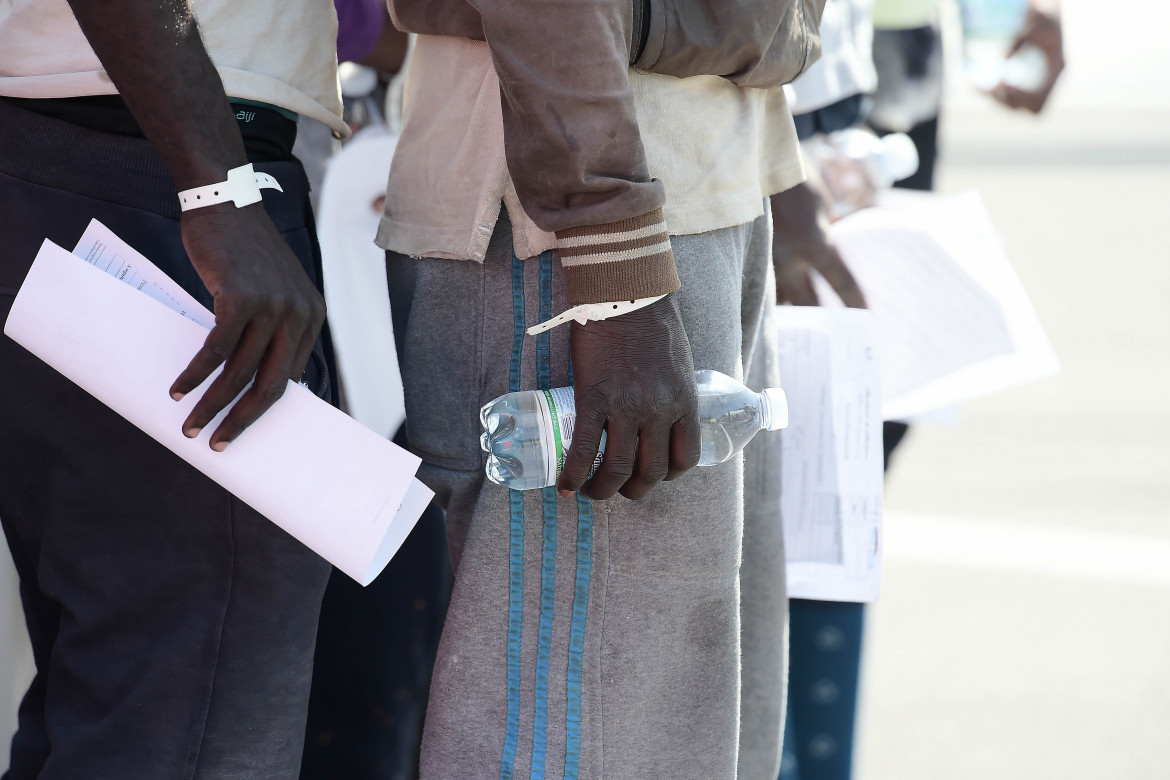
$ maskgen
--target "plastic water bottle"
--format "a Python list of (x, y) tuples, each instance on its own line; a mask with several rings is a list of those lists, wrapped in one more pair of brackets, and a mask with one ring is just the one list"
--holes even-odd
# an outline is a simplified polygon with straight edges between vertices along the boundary
[(833, 201), (837, 216), (841, 217), (871, 205), (877, 192), (890, 187), (895, 182), (913, 175), (918, 170), (919, 160), (914, 142), (905, 133), (893, 133), (880, 138), (866, 128), (847, 128), (807, 142), (806, 148), (817, 167)]
[(1027, 45), (1008, 59), (1007, 52), (1024, 25), (1029, 7), (1029, 0), (961, 0), (960, 11), (962, 20), (964, 69), (967, 79), (977, 88), (985, 92), (991, 90), (1001, 83), (1026, 91), (1036, 90), (1043, 86), (1047, 77), (1047, 61), (1042, 51), (1035, 46)]
[[(486, 468), (487, 477), (497, 484), (517, 490), (540, 488), (557, 483), (572, 440), (576, 415), (573, 387), (542, 391), (520, 391), (501, 396), (483, 407), (479, 416), (482, 426), (481, 447), (489, 455)], [(703, 370), (695, 373), (698, 392), (702, 447), (699, 466), (709, 466), (724, 462), (740, 451), (761, 430), (780, 430), (788, 425), (788, 408), (783, 389), (772, 388), (756, 393), (737, 381), (717, 371)], [(600, 465), (605, 447), (604, 435), (592, 471)]]

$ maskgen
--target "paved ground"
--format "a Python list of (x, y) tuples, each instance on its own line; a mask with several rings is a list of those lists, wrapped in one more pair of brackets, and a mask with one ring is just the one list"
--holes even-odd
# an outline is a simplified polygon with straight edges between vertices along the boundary
[(956, 426), (918, 428), (901, 453), (888, 486), (887, 576), (883, 598), (870, 612), (858, 777), (862, 780), (1121, 780), (1170, 779), (1170, 620), (1170, 305), (1170, 253), (1166, 239), (1170, 201), (1170, 111), (1087, 113), (1073, 106), (1037, 122), (968, 104), (949, 119), (941, 190), (980, 188), (1065, 367), (1060, 377), (966, 405)]

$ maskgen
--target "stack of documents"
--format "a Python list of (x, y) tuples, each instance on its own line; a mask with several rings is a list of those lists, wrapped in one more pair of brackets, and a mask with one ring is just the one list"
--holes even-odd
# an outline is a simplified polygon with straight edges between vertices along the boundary
[[(1051, 375), (1059, 371), (1059, 363), (977, 191), (950, 196), (895, 190), (883, 194), (878, 206), (853, 213), (831, 226), (831, 236), (864, 293), (875, 320), (882, 370), (884, 419), (907, 419)], [(817, 276), (817, 294), (825, 304), (840, 303), (826, 282)]]
[(872, 602), (878, 595), (881, 575), (880, 542), (883, 489), (883, 461), (880, 378), (873, 318), (867, 310), (782, 306), (777, 308), (780, 371), (789, 406), (789, 426), (781, 432), (781, 511), (784, 533), (789, 596), (793, 598), (854, 602)]
[(883, 194), (877, 207), (857, 211), (831, 226), (832, 238), (865, 295), (870, 310), (846, 310), (823, 278), (815, 277), (817, 293), (825, 307), (779, 307), (780, 365), (790, 409), (790, 425), (782, 434), (782, 510), (790, 597), (862, 603), (876, 598), (880, 584), (883, 457), (881, 420), (920, 416), (1055, 373), (1060, 365), (977, 192), (950, 196), (894, 190)]
[(208, 441), (227, 408), (193, 440), (181, 433), (184, 420), (218, 372), (180, 402), (170, 399), (169, 387), (204, 343), (215, 317), (160, 270), (95, 220), (72, 253), (46, 240), (14, 302), (3, 332), (49, 365), (363, 585), (370, 583), (393, 557), (434, 494), (414, 478), (420, 460), (356, 422), (292, 381), (283, 397), (221, 454), (210, 449)]

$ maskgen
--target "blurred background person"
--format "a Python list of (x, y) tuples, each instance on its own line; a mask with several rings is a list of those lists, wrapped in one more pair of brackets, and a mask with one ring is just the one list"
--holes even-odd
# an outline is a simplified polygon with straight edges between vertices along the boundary
[[(936, 0), (835, 0), (829, 0), (822, 23), (824, 58), (792, 86), (794, 115), (803, 145), (812, 149), (809, 182), (772, 197), (778, 300), (798, 305), (818, 305), (810, 271), (820, 273), (847, 306), (865, 307), (864, 295), (828, 236), (828, 225), (850, 209), (870, 204), (883, 182), (868, 181), (861, 166), (837, 176), (834, 166), (824, 170), (828, 183), (818, 175), (818, 163), (850, 167), (844, 137), (866, 121), (882, 136), (904, 131), (919, 152), (917, 170), (909, 164), (893, 186), (928, 190), (933, 188), (943, 84), (943, 47)], [(851, 777), (865, 605), (791, 598), (789, 689), (781, 780), (844, 780)], [(997, 77), (984, 88), (1006, 105), (1040, 111), (1064, 66), (1058, 10), (1020, 2), (1019, 15), (1001, 49), (982, 52), (984, 68), (1002, 68), (1002, 62), (1033, 46), (1043, 58), (1043, 74), (1025, 89)], [(968, 30), (989, 17), (999, 22), (1013, 3), (968, 0)], [(903, 422), (886, 421), (883, 432), (886, 467), (908, 428)]]
[[(932, 190), (938, 153), (939, 120), (942, 107), (944, 76), (943, 32), (939, 16), (939, 0), (875, 0), (873, 7), (873, 59), (879, 77), (867, 121), (879, 135), (898, 131), (909, 135), (918, 149), (919, 171), (895, 185), (907, 189)], [(977, 84), (1005, 105), (1038, 113), (1044, 107), (1064, 67), (1063, 44), (1059, 4), (1054, 0), (960, 0), (958, 7), (966, 28), (961, 34), (974, 40), (962, 43), (967, 52), (965, 71), (987, 83)], [(1041, 70), (1026, 87), (1015, 84), (1015, 70), (1003, 64), (1028, 49), (1035, 49), (1042, 62), (1028, 62), (1029, 70)], [(995, 27), (1010, 24), (1010, 38)], [(983, 37), (992, 38), (991, 47), (981, 46)], [(1028, 73), (1021, 81), (1031, 81), (1034, 74)]]
[[(934, 185), (943, 194), (978, 188), (1063, 363), (1058, 377), (965, 404), (950, 426), (922, 423), (910, 434), (888, 479), (886, 499), (886, 575), (882, 598), (867, 611), (866, 657), (857, 771), (869, 778), (1165, 778), (1164, 748), (1170, 684), (1161, 658), (1168, 644), (1164, 629), (1139, 617), (1167, 609), (1167, 518), (1170, 514), (1170, 415), (1161, 389), (1170, 324), (1164, 302), (1169, 277), (1159, 222), (1170, 192), (1165, 124), (1170, 115), (1170, 79), (1159, 63), (1170, 18), (1165, 4), (1137, 0), (1113, 6), (1066, 0), (1061, 9), (1062, 56), (1068, 63), (1038, 118), (1026, 110), (1008, 111), (964, 84), (966, 52), (943, 26), (945, 83)], [(940, 7), (945, 23), (962, 16)], [(1102, 257), (1121, 273), (1101, 272)]]
[[(354, 133), (369, 124), (382, 122), (380, 110), (370, 116), (365, 98), (370, 95), (385, 96), (384, 85), (403, 68), (407, 55), (408, 37), (396, 29), (390, 21), (386, 3), (381, 0), (333, 0), (338, 17), (337, 52), (340, 69), (340, 80), (345, 107), (345, 119)], [(313, 208), (317, 210), (324, 182), (325, 167), (329, 159), (340, 150), (342, 143), (331, 128), (318, 122), (307, 122), (300, 128), (293, 153), (302, 161), (311, 184)]]
[[(850, 777), (861, 650), (864, 605), (793, 598), (789, 602), (789, 678), (780, 780), (836, 780)], [(828, 0), (822, 19), (823, 58), (791, 86), (794, 118), (803, 146), (816, 137), (851, 129), (861, 123), (878, 80), (872, 61), (872, 0)], [(826, 279), (847, 306), (865, 307), (865, 297), (827, 235), (830, 220), (837, 217), (814, 160), (806, 155), (809, 180), (771, 198), (773, 218), (773, 258), (779, 302), (807, 306), (818, 305), (811, 272), (815, 271)]]

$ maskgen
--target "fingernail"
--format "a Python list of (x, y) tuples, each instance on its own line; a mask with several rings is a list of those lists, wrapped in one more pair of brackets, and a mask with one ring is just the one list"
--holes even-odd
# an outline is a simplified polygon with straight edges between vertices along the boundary
[(185, 393), (175, 391), (170, 393), (170, 397), (175, 401), (180, 401), (185, 397)]
[(184, 430), (184, 434), (189, 438), (196, 438), (201, 433), (202, 427), (191, 427)]
[(230, 442), (222, 441), (220, 442), (216, 442), (211, 444), (211, 448), (215, 451), (219, 452), (223, 452), (227, 447)]

